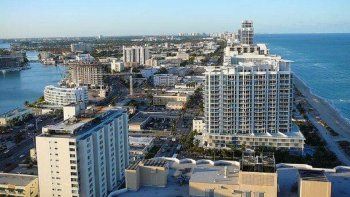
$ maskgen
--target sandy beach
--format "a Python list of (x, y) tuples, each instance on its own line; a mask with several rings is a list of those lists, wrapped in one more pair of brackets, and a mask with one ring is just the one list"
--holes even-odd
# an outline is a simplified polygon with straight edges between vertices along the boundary
[(309, 87), (306, 86), (304, 82), (294, 75), (294, 84), (297, 89), (303, 94), (311, 106), (320, 114), (320, 118), (325, 122), (336, 132), (349, 140), (350, 140), (350, 123), (343, 117), (325, 100), (315, 95), (310, 91)]

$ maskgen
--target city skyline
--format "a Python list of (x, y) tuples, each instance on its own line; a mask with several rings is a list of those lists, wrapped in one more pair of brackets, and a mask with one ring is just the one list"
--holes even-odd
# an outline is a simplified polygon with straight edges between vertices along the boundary
[(126, 2), (122, 1), (71, 1), (49, 1), (45, 0), (33, 1), (9, 1), (5, 0), (0, 2), (2, 9), (0, 16), (0, 39), (13, 38), (67, 37), (73, 37), (96, 36), (100, 35), (109, 36), (152, 35), (175, 34), (181, 32), (189, 33), (193, 32), (206, 33), (231, 31), (245, 19), (250, 19), (260, 26), (256, 29), (256, 33), (346, 33), (350, 32), (350, 24), (347, 19), (350, 18), (350, 14), (346, 11), (350, 3), (344, 0), (326, 1), (319, 2), (314, 0), (305, 2), (301, 1), (252, 1), (248, 2), (223, 0), (217, 1), (194, 1), (188, 2), (181, 0), (176, 2), (155, 0)]

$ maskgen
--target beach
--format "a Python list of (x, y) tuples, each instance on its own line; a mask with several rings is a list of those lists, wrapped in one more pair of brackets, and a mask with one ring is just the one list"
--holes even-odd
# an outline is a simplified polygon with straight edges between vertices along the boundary
[(296, 76), (294, 74), (294, 84), (296, 88), (300, 91), (302, 95), (304, 95), (310, 105), (318, 112), (321, 119), (330, 127), (336, 132), (349, 140), (350, 140), (350, 125), (349, 121), (340, 115), (340, 113), (325, 100), (312, 93), (305, 83)]

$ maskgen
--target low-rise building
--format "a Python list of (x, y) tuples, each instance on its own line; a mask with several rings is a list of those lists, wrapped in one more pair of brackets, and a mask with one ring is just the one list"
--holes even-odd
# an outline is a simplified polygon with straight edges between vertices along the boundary
[(325, 175), (324, 171), (320, 170), (315, 170), (299, 169), (299, 173), (298, 190), (299, 197), (311, 197), (315, 196), (320, 197), (331, 197), (332, 185)]
[(137, 191), (141, 187), (145, 186), (160, 187), (166, 187), (167, 183), (168, 169), (167, 164), (168, 163), (164, 161), (150, 160), (145, 160), (136, 163), (130, 166), (126, 169), (126, 176), (125, 174), (126, 182), (126, 188), (130, 190)]
[(166, 108), (168, 109), (175, 110), (180, 110), (184, 109), (186, 103), (181, 101), (171, 101), (173, 102), (169, 102), (166, 104)]
[(130, 160), (131, 162), (144, 159), (145, 156), (152, 147), (153, 147), (154, 143), (154, 137), (137, 137), (129, 136), (129, 143), (130, 151), (129, 149)]
[(177, 80), (178, 77), (176, 75), (170, 74), (157, 74), (153, 76), (153, 82), (154, 86), (163, 86), (167, 87), (170, 86), (174, 86), (176, 84)]
[(153, 96), (153, 104), (156, 105), (161, 105), (166, 106), (168, 102), (181, 102), (186, 103), (188, 99), (188, 95), (186, 94), (158, 94)]
[(1, 173), (0, 174), (0, 196), (4, 196), (25, 197), (37, 197), (39, 194), (38, 178), (37, 176), (21, 174)]
[(12, 121), (20, 121), (27, 117), (32, 113), (31, 110), (26, 109), (22, 108), (17, 108), (13, 110), (12, 110), (0, 115), (0, 124), (1, 126), (5, 126), (9, 124)]
[(63, 87), (59, 87), (51, 85), (45, 87), (44, 92), (44, 98), (46, 102), (53, 105), (62, 107), (66, 105), (73, 104), (75, 104), (81, 102), (87, 103), (88, 101), (88, 91), (87, 87), (83, 86), (74, 87), (74, 88)]

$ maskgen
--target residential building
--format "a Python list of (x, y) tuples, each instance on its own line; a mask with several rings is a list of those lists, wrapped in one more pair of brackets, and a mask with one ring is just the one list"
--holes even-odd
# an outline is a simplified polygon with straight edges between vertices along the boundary
[(296, 125), (292, 125), (291, 117), (293, 96), (292, 83), (293, 76), (290, 67), (291, 62), (281, 59), (273, 60), (256, 63), (251, 62), (247, 63), (240, 63), (235, 65), (218, 67), (207, 67), (205, 74), (206, 79), (204, 88), (205, 118), (205, 129), (203, 141), (204, 146), (211, 148), (225, 148), (227, 144), (246, 145), (251, 147), (262, 146), (269, 146), (281, 148), (291, 148), (302, 149), (304, 144), (304, 138)]
[(62, 107), (66, 105), (79, 103), (80, 102), (88, 103), (88, 91), (87, 87), (83, 86), (73, 87), (74, 88), (63, 87), (59, 87), (51, 85), (49, 85), (45, 87), (44, 92), (44, 98), (46, 102), (53, 105)]
[(153, 105), (162, 105), (166, 106), (168, 103), (169, 102), (181, 102), (185, 104), (186, 103), (188, 99), (188, 95), (186, 94), (174, 93), (176, 94), (158, 94), (153, 96)]
[(103, 87), (104, 85), (104, 81), (105, 71), (103, 66), (99, 64), (91, 63), (93, 64), (78, 63), (80, 64), (75, 64), (71, 65), (69, 70), (70, 76), (70, 83), (75, 85), (78, 86), (87, 86), (90, 88), (96, 88)]
[(154, 86), (165, 86), (163, 87), (174, 86), (177, 82), (177, 78), (179, 78), (175, 75), (171, 74), (155, 74), (153, 77), (153, 82)]
[(20, 174), (4, 173), (0, 173), (0, 196), (24, 197), (35, 197), (39, 196), (39, 192), (38, 177), (33, 175)]
[(166, 104), (166, 108), (168, 109), (175, 110), (180, 110), (184, 109), (184, 108), (186, 104), (185, 102), (179, 101), (171, 101), (173, 102), (169, 102)]
[(194, 118), (192, 122), (192, 131), (197, 131), (198, 133), (202, 133), (204, 131), (205, 125), (203, 118)]
[(36, 146), (40, 192), (40, 196), (105, 196), (117, 188), (117, 186), (123, 182), (125, 174), (125, 169), (129, 162), (128, 125), (128, 116), (126, 112), (117, 109), (107, 108), (93, 108), (81, 115), (69, 119), (54, 125), (50, 125), (43, 127), (42, 133), (36, 137)]
[(135, 46), (127, 47), (123, 46), (123, 62), (127, 64), (131, 64), (135, 63), (140, 65), (144, 65), (146, 64), (146, 60), (150, 59), (149, 47)]
[(82, 63), (93, 63), (95, 60), (95, 58), (89, 54), (80, 54), (76, 55), (76, 61)]
[(10, 122), (15, 120), (15, 121), (19, 120), (19, 121), (24, 119), (30, 115), (31, 113), (32, 115), (32, 111), (24, 108), (16, 108), (16, 109), (9, 111), (0, 115), (0, 124), (1, 126), (5, 126), (9, 124)]
[(240, 28), (238, 33), (239, 35), (239, 39), (241, 44), (246, 44), (251, 45), (253, 44), (254, 30), (253, 26), (253, 22), (249, 20), (246, 20), (242, 22), (241, 30)]
[(130, 162), (133, 162), (144, 159), (146, 155), (149, 151), (154, 145), (154, 137), (137, 137), (129, 136), (129, 140), (130, 150), (129, 152), (130, 156)]
[(114, 59), (113, 59), (111, 63), (111, 71), (114, 72), (120, 72), (124, 71), (124, 63), (120, 61), (118, 61)]

